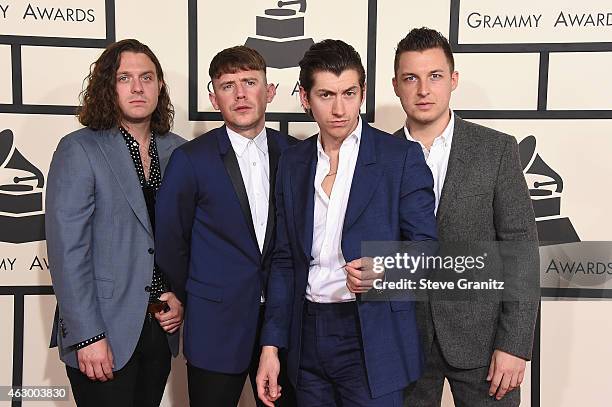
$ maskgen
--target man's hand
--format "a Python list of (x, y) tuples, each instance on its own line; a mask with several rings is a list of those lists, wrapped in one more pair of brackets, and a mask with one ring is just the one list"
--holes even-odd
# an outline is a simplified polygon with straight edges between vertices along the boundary
[(281, 395), (281, 386), (277, 384), (278, 377), (280, 372), (280, 364), (278, 356), (278, 349), (273, 346), (263, 346), (256, 378), (258, 398), (267, 406), (274, 407), (274, 403)]
[(164, 331), (171, 334), (178, 330), (183, 320), (183, 312), (184, 312), (182, 304), (172, 292), (164, 292), (159, 298), (159, 300), (167, 302), (169, 310), (165, 311), (161, 311), (155, 314), (155, 317)]
[(353, 293), (365, 293), (371, 289), (374, 281), (376, 279), (382, 278), (382, 274), (373, 271), (373, 259), (368, 257), (363, 257), (347, 263), (344, 270), (347, 272), (347, 279), (346, 284), (349, 290)]
[(500, 350), (495, 350), (492, 356), (491, 362), (487, 377), (487, 381), (491, 382), (489, 393), (490, 396), (494, 396), (498, 400), (502, 399), (508, 392), (513, 390), (521, 385), (523, 381), (526, 364), (525, 360)]
[(112, 369), (114, 368), (113, 355), (110, 347), (106, 338), (100, 340), (82, 348), (76, 351), (80, 371), (93, 381), (100, 381), (105, 382), (114, 378)]

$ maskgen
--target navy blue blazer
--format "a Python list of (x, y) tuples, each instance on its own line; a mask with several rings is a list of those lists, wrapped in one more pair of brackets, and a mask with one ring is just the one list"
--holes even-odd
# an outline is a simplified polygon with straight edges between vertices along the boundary
[[(418, 144), (405, 142), (363, 123), (361, 141), (343, 226), (342, 251), (346, 262), (361, 258), (361, 241), (435, 240), (437, 236), (434, 206), (433, 178)], [(268, 295), (261, 344), (288, 349), (288, 373), (295, 386), (300, 358), (302, 315), (310, 262), (312, 245), (314, 208), (314, 182), (317, 160), (317, 137), (313, 136), (286, 151), (280, 160), (276, 188), (277, 220), (277, 235), (268, 287)], [(415, 318), (414, 303), (406, 301), (362, 301), (358, 295), (358, 308), (366, 367), (371, 394), (376, 397), (404, 388), (421, 375), (424, 360)]]
[(184, 338), (184, 353), (189, 363), (199, 368), (230, 374), (243, 373), (248, 367), (256, 340), (262, 288), (266, 287), (270, 255), (274, 240), (275, 219), (274, 212), (274, 182), (279, 156), (295, 139), (268, 128), (267, 135), (271, 182), (269, 211), (263, 253), (259, 250), (253, 225), (247, 194), (235, 153), (224, 125), (186, 143), (172, 154), (156, 201), (156, 261), (161, 270), (167, 277), (173, 290), (185, 305)]

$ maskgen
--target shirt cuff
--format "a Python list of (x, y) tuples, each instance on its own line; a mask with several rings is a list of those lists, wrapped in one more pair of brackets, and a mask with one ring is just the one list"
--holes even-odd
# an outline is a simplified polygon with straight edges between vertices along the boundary
[(105, 338), (105, 334), (104, 332), (94, 337), (79, 343), (74, 346), (78, 350), (83, 348), (89, 345), (99, 341)]

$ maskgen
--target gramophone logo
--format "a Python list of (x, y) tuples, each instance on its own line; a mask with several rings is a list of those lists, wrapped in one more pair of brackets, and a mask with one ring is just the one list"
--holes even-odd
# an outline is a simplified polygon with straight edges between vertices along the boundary
[[(312, 38), (304, 38), (304, 16), (297, 13), (306, 13), (307, 4), (305, 0), (297, 0), (295, 1), (278, 1), (277, 8), (266, 9), (263, 16), (256, 16), (256, 37), (248, 37), (245, 45), (258, 51), (264, 58), (269, 67), (282, 69), (286, 68), (297, 67), (306, 50), (315, 43)], [(299, 10), (284, 7), (299, 4)]]
[(560, 175), (547, 165), (536, 152), (536, 137), (528, 136), (519, 143), (519, 152), (524, 174), (527, 182), (536, 218), (540, 246), (556, 244), (579, 242), (580, 240), (569, 218), (560, 216), (561, 210), (561, 194), (563, 190), (563, 181)]
[(43, 240), (45, 239), (43, 202), (43, 195), (44, 177), (41, 171), (32, 164), (15, 148), (12, 130), (7, 129), (0, 132), (0, 241), (12, 243), (20, 243)]

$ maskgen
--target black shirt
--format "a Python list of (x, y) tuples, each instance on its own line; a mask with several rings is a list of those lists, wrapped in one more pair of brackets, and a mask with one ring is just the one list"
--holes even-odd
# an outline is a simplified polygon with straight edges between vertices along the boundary
[[(119, 130), (123, 136), (133, 161), (141, 186), (148, 212), (151, 225), (155, 231), (155, 204), (156, 194), (161, 184), (161, 171), (156, 144), (156, 137), (152, 132), (151, 136), (151, 140), (149, 145), (148, 154), (151, 159), (149, 179), (146, 179), (139, 149), (139, 144), (133, 136), (124, 128), (120, 126)], [(161, 294), (168, 291), (168, 285), (155, 263), (154, 267), (149, 302), (156, 302)]]

